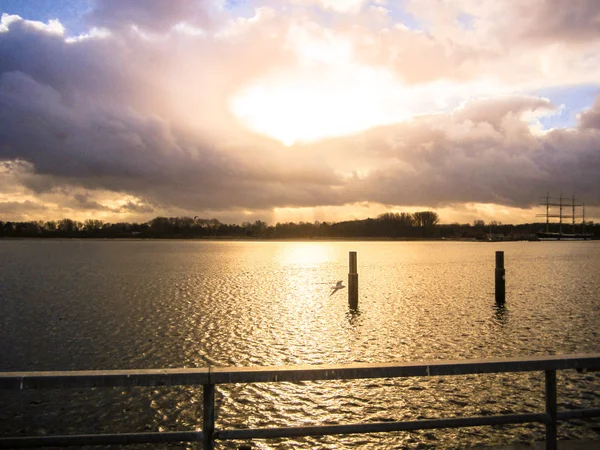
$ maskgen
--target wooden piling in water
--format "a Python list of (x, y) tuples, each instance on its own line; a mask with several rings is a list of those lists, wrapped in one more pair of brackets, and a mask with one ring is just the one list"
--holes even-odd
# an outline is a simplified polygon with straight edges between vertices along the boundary
[(496, 304), (500, 305), (505, 303), (505, 279), (504, 256), (504, 251), (496, 251), (496, 257), (495, 280), (495, 298)]
[(350, 309), (354, 310), (358, 309), (358, 284), (357, 261), (357, 252), (352, 250), (349, 254), (349, 262), (348, 285), (348, 302)]

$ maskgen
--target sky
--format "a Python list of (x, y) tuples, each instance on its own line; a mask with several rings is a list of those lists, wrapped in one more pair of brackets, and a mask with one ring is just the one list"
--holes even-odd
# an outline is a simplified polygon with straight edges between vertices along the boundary
[(109, 222), (143, 222), (158, 216), (197, 216), (232, 223), (261, 220), (267, 223), (364, 219), (386, 212), (437, 211), (442, 223), (483, 221), (520, 224), (538, 221), (545, 195), (585, 204), (586, 219), (600, 221), (600, 2), (596, 0), (493, 0), (143, 0), (0, 0), (0, 220), (100, 219)]

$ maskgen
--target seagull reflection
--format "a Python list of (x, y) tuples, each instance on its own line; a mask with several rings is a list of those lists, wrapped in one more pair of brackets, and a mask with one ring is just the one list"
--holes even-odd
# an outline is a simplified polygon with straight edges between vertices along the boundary
[(338, 280), (336, 285), (332, 286), (331, 287), (332, 291), (330, 295), (330, 296), (332, 295), (339, 290), (345, 288), (345, 287), (342, 280)]

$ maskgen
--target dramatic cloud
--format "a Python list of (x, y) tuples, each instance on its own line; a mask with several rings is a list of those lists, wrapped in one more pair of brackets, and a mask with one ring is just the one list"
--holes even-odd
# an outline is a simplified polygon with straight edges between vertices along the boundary
[(600, 130), (600, 95), (594, 104), (593, 108), (582, 113), (580, 117), (581, 125), (582, 128), (589, 128), (593, 129)]
[(533, 132), (524, 118), (541, 108), (545, 109), (550, 107), (547, 101), (525, 97), (514, 97), (506, 99), (483, 100), (466, 105), (452, 114), (422, 117), (406, 124), (381, 128), (347, 140), (338, 140), (335, 145), (340, 152), (352, 146), (352, 141), (360, 140), (364, 146), (350, 159), (381, 159), (372, 170), (351, 173), (352, 164), (346, 169), (350, 175), (347, 187), (355, 196), (353, 200), (374, 201), (390, 205), (430, 205), (441, 206), (456, 203), (488, 203), (527, 208), (537, 201), (539, 195), (554, 185), (561, 186), (566, 192), (594, 192), (600, 188), (600, 181), (596, 175), (600, 167), (600, 133), (590, 133), (577, 130), (557, 130), (539, 135)]
[(527, 38), (550, 40), (554, 41), (558, 40), (573, 41), (583, 43), (591, 39), (595, 39), (600, 31), (600, 4), (594, 0), (577, 0), (566, 2), (559, 0), (538, 0), (529, 2), (505, 2), (504, 6), (512, 7), (512, 17), (517, 20), (519, 25), (516, 31)]
[(600, 99), (587, 98), (576, 125), (549, 128), (545, 124), (569, 106), (538, 94), (541, 89), (595, 85), (600, 78), (599, 8), (596, 1), (574, 0), (567, 7), (559, 1), (501, 2), (404, 2), (402, 10), (394, 2), (314, 0), (267, 1), (183, 0), (172, 1), (99, 0), (79, 19), (89, 31), (75, 36), (61, 25), (57, 1), (57, 20), (42, 23), (6, 10), (0, 26), (0, 218), (100, 217), (106, 220), (146, 220), (158, 214), (215, 216), (223, 220), (242, 221), (249, 217), (282, 220), (303, 217), (331, 220), (406, 208), (431, 207), (463, 218), (479, 204), (508, 209), (519, 222), (546, 192), (574, 194), (591, 206), (600, 206)]
[(46, 208), (36, 203), (29, 201), (23, 202), (0, 202), (0, 214), (10, 214), (17, 215), (18, 219), (16, 220), (23, 220), (22, 218), (32, 213), (37, 213), (44, 212)]
[(170, 0), (166, 2), (162, 0), (106, 0), (97, 3), (96, 7), (88, 14), (87, 19), (92, 25), (112, 29), (128, 28), (137, 26), (150, 31), (164, 32), (168, 31), (176, 24), (183, 22), (202, 27), (209, 25), (212, 9), (216, 10), (216, 4), (208, 0)]

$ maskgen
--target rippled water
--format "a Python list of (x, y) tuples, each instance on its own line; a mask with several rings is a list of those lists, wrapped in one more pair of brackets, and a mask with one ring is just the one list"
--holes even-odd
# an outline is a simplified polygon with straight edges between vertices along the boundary
[[(600, 242), (526, 242), (504, 243), (413, 242), (262, 242), (0, 240), (0, 370), (51, 370), (315, 364), (410, 361), (600, 352)], [(542, 411), (543, 407), (543, 374), (530, 374), (324, 382), (233, 385), (219, 388), (217, 396), (217, 428), (314, 425)], [(183, 388), (0, 392), (0, 433), (5, 435), (186, 430), (201, 428), (201, 389)], [(425, 447), (456, 448), (544, 439), (542, 425), (527, 425), (264, 441), (255, 441), (255, 448), (398, 448)], [(599, 374), (559, 373), (559, 409), (600, 406)], [(348, 251), (357, 251), (360, 292), (359, 312), (349, 311), (345, 289), (330, 297), (330, 285), (348, 275)], [(574, 421), (559, 427), (559, 438), (600, 439), (599, 421)], [(501, 310), (494, 305), (495, 250), (505, 250), (507, 303)], [(236, 448), (235, 443), (218, 443), (219, 448)]]

